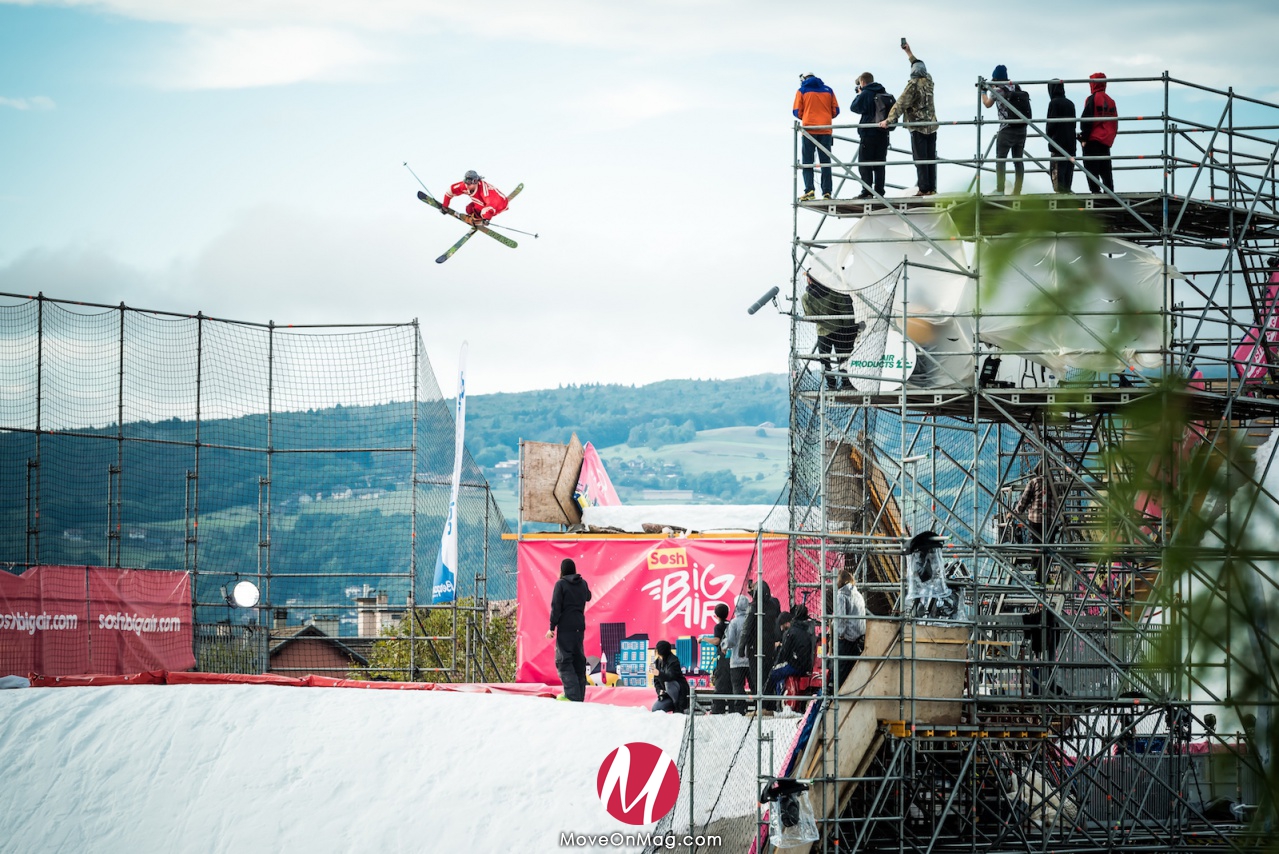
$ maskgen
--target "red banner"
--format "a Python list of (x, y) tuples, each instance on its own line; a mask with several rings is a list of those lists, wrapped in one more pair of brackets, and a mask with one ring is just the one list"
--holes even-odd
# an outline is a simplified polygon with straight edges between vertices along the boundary
[[(633, 539), (565, 540), (523, 540), (518, 545), (517, 608), (517, 681), (560, 684), (554, 661), (554, 641), (545, 637), (549, 624), (550, 599), (562, 558), (572, 558), (593, 593), (586, 609), (585, 653), (589, 657), (600, 657), (606, 637), (612, 645), (619, 639), (647, 633), (649, 650), (663, 638), (676, 646), (680, 638), (695, 639), (684, 643), (696, 645), (696, 637), (712, 634), (716, 620), (712, 611), (717, 603), (724, 602), (732, 613), (735, 597), (743, 590), (748, 570), (754, 578), (756, 546), (754, 539)], [(786, 565), (787, 544), (784, 538), (763, 540), (763, 577), (786, 610), (789, 602)], [(690, 670), (694, 664), (685, 653), (680, 660)]]
[(85, 567), (45, 566), (31, 568), (19, 577), (0, 571), (0, 674), (36, 674), (59, 676), (91, 673), (117, 675), (157, 669), (183, 670), (195, 667), (189, 576), (184, 572)]
[(89, 672), (89, 616), (86, 573), (83, 567), (46, 566), (30, 568), (21, 577), (0, 571), (0, 674), (25, 675), (33, 673), (47, 673), (53, 675), (81, 674)]

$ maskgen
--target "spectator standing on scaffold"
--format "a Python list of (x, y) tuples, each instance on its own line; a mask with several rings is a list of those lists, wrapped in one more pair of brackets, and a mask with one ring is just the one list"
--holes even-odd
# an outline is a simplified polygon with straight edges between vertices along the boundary
[(1014, 160), (1014, 182), (1013, 195), (1021, 195), (1024, 177), (1024, 151), (1027, 134), (1027, 126), (1011, 107), (1015, 106), (1025, 117), (1029, 119), (1029, 97), (1020, 86), (1009, 82), (1006, 65), (1000, 64), (993, 71), (988, 92), (981, 93), (982, 103), (987, 107), (996, 106), (1001, 125), (996, 140), (996, 195), (1004, 195), (1006, 180), (1006, 164), (1010, 155)]
[(875, 81), (870, 71), (861, 73), (856, 82), (856, 97), (849, 107), (850, 113), (860, 114), (858, 162), (860, 177), (864, 186), (862, 192), (855, 198), (863, 200), (873, 198), (872, 188), (881, 198), (885, 193), (886, 162), (889, 146), (889, 131), (876, 125), (886, 118), (895, 100), (880, 83)]
[[(746, 693), (746, 687), (750, 670), (750, 659), (745, 655), (739, 653), (751, 603), (750, 597), (744, 594), (740, 594), (736, 597), (734, 615), (727, 628), (722, 646), (723, 653), (728, 659), (732, 694), (742, 698)], [(729, 711), (740, 714), (746, 712), (746, 703), (744, 699), (735, 699), (730, 702)]]
[(1106, 93), (1106, 75), (1099, 72), (1090, 75), (1091, 93), (1085, 102), (1080, 122), (1084, 161), (1090, 192), (1095, 194), (1102, 192), (1101, 186), (1114, 190), (1111, 150), (1117, 136), (1118, 114), (1116, 102)]
[(800, 122), (803, 132), (801, 143), (801, 164), (805, 191), (799, 201), (808, 201), (815, 198), (813, 167), (814, 155), (824, 165), (821, 170), (821, 186), (824, 199), (831, 199), (833, 190), (832, 175), (830, 166), (833, 135), (832, 122), (839, 114), (840, 110), (836, 97), (832, 89), (811, 73), (800, 74), (801, 85), (794, 99), (793, 114)]
[[(733, 693), (729, 671), (728, 658), (724, 651), (724, 640), (729, 624), (728, 620), (729, 610), (726, 603), (720, 602), (715, 605), (714, 611), (717, 621), (713, 631), (719, 650), (713, 675), (713, 692), (718, 695), (728, 695)], [(722, 714), (728, 710), (728, 698), (712, 700), (711, 707), (712, 714)]]
[(937, 143), (936, 139), (938, 128), (934, 97), (934, 82), (923, 61), (915, 57), (907, 41), (903, 38), (901, 46), (911, 64), (910, 79), (885, 120), (878, 123), (881, 128), (886, 128), (900, 119), (915, 126), (909, 127), (912, 152), (917, 172), (917, 196), (928, 196), (936, 194), (937, 188)]
[(836, 642), (833, 656), (827, 657), (826, 695), (835, 695), (853, 669), (855, 662), (850, 660), (864, 654), (867, 610), (863, 595), (857, 588), (852, 570), (844, 566), (839, 573), (837, 581), (838, 587), (835, 604), (835, 617), (832, 628)]
[(1076, 131), (1076, 104), (1066, 96), (1064, 82), (1055, 79), (1047, 84), (1050, 99), (1046, 115), (1048, 120), (1046, 134), (1053, 145), (1049, 144), (1050, 166), (1050, 176), (1055, 193), (1072, 193), (1074, 158), (1077, 152)]

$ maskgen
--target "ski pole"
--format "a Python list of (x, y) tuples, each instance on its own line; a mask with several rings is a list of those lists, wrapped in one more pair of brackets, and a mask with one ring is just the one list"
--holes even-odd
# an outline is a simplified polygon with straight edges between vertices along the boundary
[(498, 228), (511, 231), (538, 238), (538, 234), (525, 231), (512, 227), (496, 224), (490, 221), (484, 226), (488, 228)]
[(406, 160), (403, 164), (423, 188), (427, 195), (432, 195), (429, 190), (426, 186), (407, 163)]

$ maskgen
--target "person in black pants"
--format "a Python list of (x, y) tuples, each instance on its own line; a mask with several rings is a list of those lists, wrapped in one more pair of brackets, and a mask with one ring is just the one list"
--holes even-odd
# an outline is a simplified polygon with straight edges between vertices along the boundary
[(1091, 93), (1085, 102), (1080, 118), (1080, 138), (1083, 144), (1084, 165), (1090, 190), (1094, 194), (1101, 193), (1103, 187), (1113, 191), (1114, 185), (1111, 150), (1117, 136), (1118, 114), (1116, 102), (1106, 93), (1106, 76), (1101, 72), (1090, 75)]
[(1050, 99), (1047, 111), (1048, 122), (1046, 132), (1050, 141), (1057, 146), (1049, 144), (1050, 175), (1055, 193), (1072, 193), (1074, 158), (1077, 152), (1076, 139), (1076, 106), (1066, 95), (1064, 83), (1055, 79), (1047, 84)]
[[(716, 604), (714, 611), (717, 621), (713, 631), (717, 644), (721, 651), (716, 659), (716, 664), (713, 676), (713, 689), (715, 694), (728, 695), (733, 693), (731, 678), (729, 671), (728, 657), (723, 650), (723, 643), (728, 624), (729, 610), (727, 604), (721, 602)], [(711, 700), (711, 714), (722, 714), (727, 711), (729, 700), (725, 698)]]
[(879, 122), (879, 127), (886, 129), (900, 120), (910, 124), (911, 147), (917, 174), (917, 196), (933, 196), (937, 190), (937, 166), (934, 162), (937, 158), (937, 142), (936, 137), (938, 130), (934, 94), (934, 82), (923, 61), (915, 57), (908, 43), (903, 40), (902, 48), (911, 64), (910, 79), (885, 119)]
[(662, 639), (656, 643), (652, 680), (658, 699), (650, 709), (655, 712), (683, 712), (689, 709), (689, 684), (677, 655), (673, 651), (670, 642)]
[(591, 600), (591, 592), (585, 580), (577, 574), (574, 561), (567, 558), (561, 561), (560, 576), (553, 589), (550, 616), (550, 629), (545, 637), (556, 639), (556, 666), (567, 700), (578, 702), (584, 701), (586, 681), (586, 659), (584, 651), (584, 638), (585, 626), (584, 611), (586, 603)]
[[(741, 643), (741, 652), (748, 660), (750, 686), (754, 693), (763, 687), (775, 660), (779, 633), (780, 602), (771, 593), (771, 589), (766, 581), (760, 581), (757, 586), (755, 580), (748, 580), (748, 592), (753, 598), (743, 628)], [(758, 642), (762, 632), (762, 645)]]
[[(885, 191), (886, 161), (889, 145), (889, 131), (873, 125), (887, 116), (877, 115), (877, 96), (885, 96), (890, 110), (892, 101), (882, 84), (876, 82), (869, 71), (862, 73), (856, 80), (856, 96), (849, 108), (851, 112), (860, 114), (859, 143), (859, 174), (864, 187), (857, 199), (874, 199), (872, 191), (882, 197)], [(882, 104), (886, 99), (879, 99)]]

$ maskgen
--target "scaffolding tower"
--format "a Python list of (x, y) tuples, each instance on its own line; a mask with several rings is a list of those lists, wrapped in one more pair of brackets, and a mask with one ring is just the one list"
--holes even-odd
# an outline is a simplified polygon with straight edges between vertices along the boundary
[[(1115, 189), (1050, 194), (1046, 170), (1072, 154), (1048, 140), (1054, 123), (1015, 109), (1006, 123), (1028, 129), (1024, 165), (1027, 195), (993, 194), (996, 126), (978, 102), (974, 119), (940, 123), (939, 184), (965, 192), (918, 196), (874, 192), (857, 161), (858, 125), (835, 125), (829, 149), (813, 129), (795, 128), (795, 196), (799, 197), (804, 141), (831, 155), (835, 193), (794, 205), (791, 353), (791, 586), (793, 600), (819, 604), (827, 639), (839, 570), (851, 569), (870, 609), (865, 649), (837, 693), (828, 688), (811, 737), (788, 773), (813, 781), (809, 793), (821, 838), (810, 850), (993, 851), (1237, 850), (1255, 843), (1249, 820), (1264, 801), (1268, 751), (1251, 733), (1269, 727), (1271, 694), (1240, 676), (1275, 652), (1261, 619), (1278, 549), (1246, 533), (1272, 514), (1276, 498), (1263, 487), (1276, 455), (1272, 433), (1279, 410), (1279, 354), (1275, 350), (1279, 200), (1276, 195), (1279, 106), (1165, 75), (1107, 81), (1120, 110), (1118, 137), (1110, 154)], [(1212, 639), (1190, 615), (1191, 602), (1216, 608), (1242, 642), (1202, 654)], [(850, 298), (848, 311), (828, 315), (802, 306), (809, 275)], [(890, 182), (914, 173), (905, 131), (896, 131), (885, 164)], [(1192, 561), (1171, 552), (1194, 519), (1208, 530)], [(1074, 157), (1076, 189), (1097, 176), (1098, 158)], [(1177, 486), (1214, 471), (1212, 493), (1183, 494)], [(1153, 471), (1138, 447), (1158, 446), (1164, 466)], [(1152, 277), (1141, 298), (1129, 261)], [(1003, 92), (978, 79), (976, 91), (1006, 103)], [(1038, 101), (1048, 81), (1019, 81)], [(1034, 297), (1016, 309), (1007, 295), (1023, 291)], [(1229, 566), (1228, 586), (1211, 567)]]

